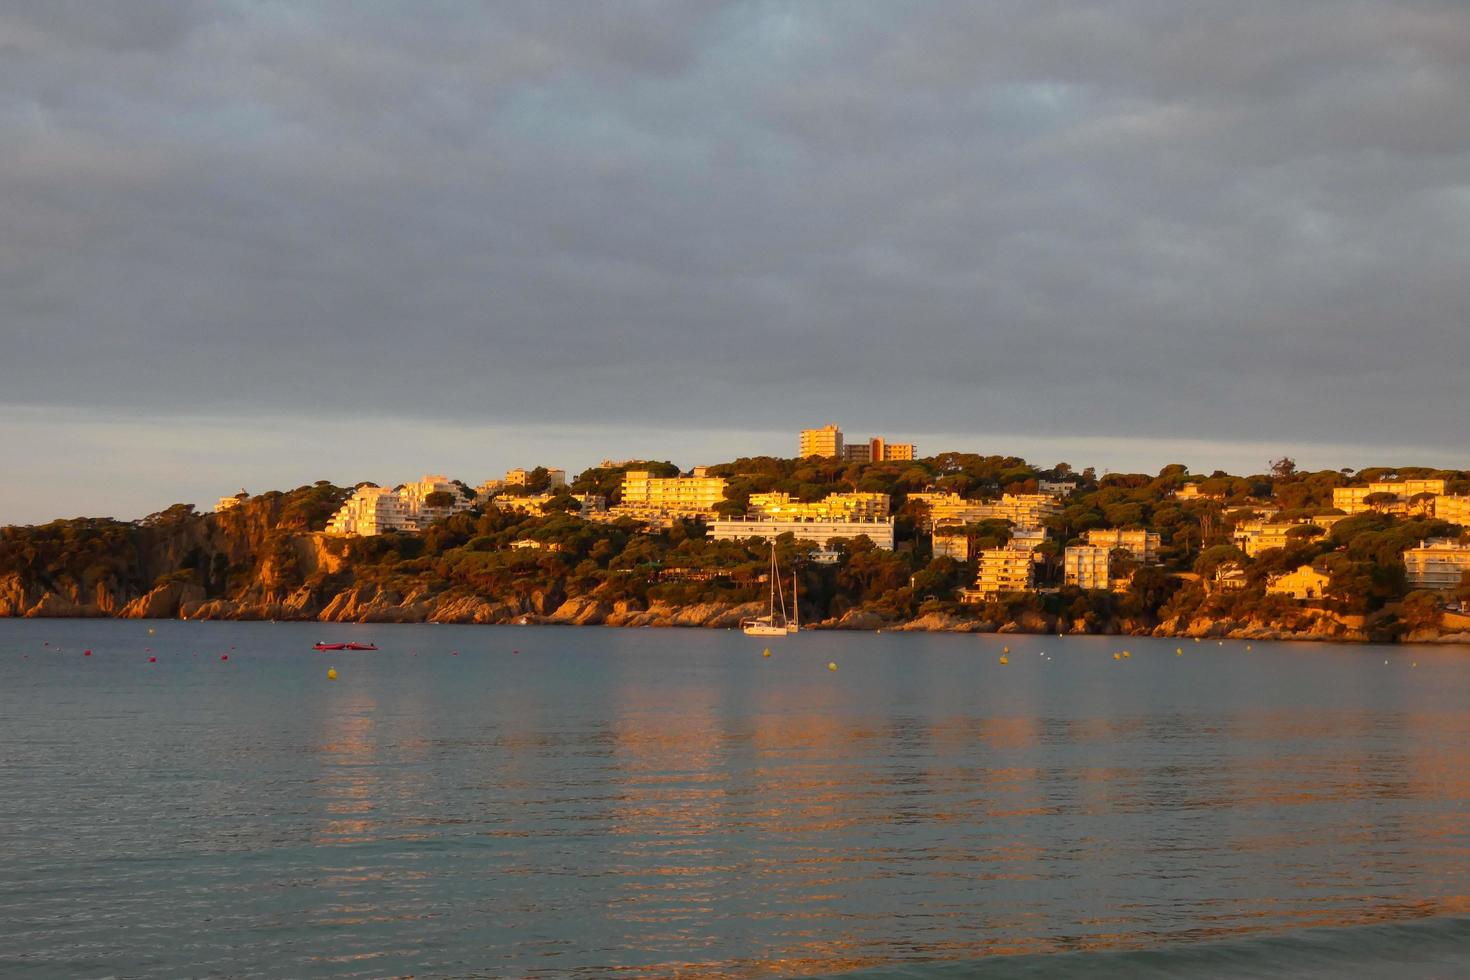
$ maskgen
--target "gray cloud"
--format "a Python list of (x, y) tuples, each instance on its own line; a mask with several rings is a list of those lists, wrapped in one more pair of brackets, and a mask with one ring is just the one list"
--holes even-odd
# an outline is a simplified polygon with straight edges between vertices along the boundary
[(1284, 440), (1459, 446), (1470, 304), (1470, 9), (1454, 2), (1000, 2), (980, 5), (859, 3), (366, 4), (134, 3), (122, 8), (48, 1), (0, 5), (0, 401), (111, 412), (341, 415), (361, 409), (485, 425), (574, 421), (766, 430), (836, 418), (853, 430)]

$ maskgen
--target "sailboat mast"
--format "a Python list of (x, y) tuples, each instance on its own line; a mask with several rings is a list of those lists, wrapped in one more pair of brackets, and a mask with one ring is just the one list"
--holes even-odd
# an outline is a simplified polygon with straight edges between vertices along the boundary
[(793, 567), (793, 602), (792, 606), (793, 618), (792, 622), (799, 630), (799, 604), (797, 590), (797, 573), (795, 567)]
[[(784, 596), (784, 592), (779, 572), (779, 566), (773, 541), (771, 554), (772, 566), (770, 574), (772, 581), (776, 583), (776, 595), (779, 599), (781, 611), (781, 622), (784, 627), (787, 617)], [(772, 612), (772, 620), (774, 624), (775, 608), (775, 603), (773, 599)]]

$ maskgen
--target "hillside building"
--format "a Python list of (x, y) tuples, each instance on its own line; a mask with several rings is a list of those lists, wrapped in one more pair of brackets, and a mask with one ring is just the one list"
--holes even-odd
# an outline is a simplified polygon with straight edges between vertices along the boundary
[(1424, 589), (1442, 592), (1453, 592), (1458, 588), (1465, 572), (1470, 570), (1470, 547), (1452, 539), (1431, 539), (1421, 542), (1419, 547), (1406, 550), (1403, 555), (1407, 583), (1410, 589)]
[[(561, 495), (554, 493), (541, 493), (522, 496), (499, 496), (494, 501), (494, 506), (502, 511), (534, 515), (547, 515), (546, 505), (558, 499)], [(607, 513), (606, 499), (600, 494), (582, 493), (584, 494), (569, 494), (570, 498), (579, 504), (578, 516), (588, 520), (595, 520)]]
[(894, 461), (912, 461), (915, 457), (915, 445), (911, 443), (891, 443), (877, 436), (861, 442), (844, 444), (842, 453), (844, 461), (859, 463)]
[(1271, 595), (1287, 595), (1299, 600), (1311, 600), (1324, 598), (1331, 576), (1308, 564), (1303, 564), (1292, 572), (1270, 577), (1265, 592)]
[(655, 477), (648, 471), (627, 471), (624, 475), (620, 503), (611, 510), (616, 516), (630, 516), (640, 518), (695, 518), (713, 516), (715, 506), (725, 498), (726, 479), (722, 477), (694, 476)]
[(1003, 494), (999, 500), (990, 502), (966, 499), (952, 493), (930, 491), (908, 494), (908, 500), (927, 504), (928, 516), (924, 522), (925, 529), (931, 529), (941, 522), (978, 523), (987, 520), (1005, 520), (1017, 527), (1039, 527), (1050, 517), (1061, 512), (1061, 503), (1051, 494)]
[(241, 505), (245, 500), (249, 499), (249, 495), (247, 491), (243, 489), (238, 494), (230, 496), (224, 496), (219, 498), (216, 505), (216, 513), (222, 513)]
[(1067, 547), (1064, 552), (1064, 581), (1066, 585), (1088, 590), (1106, 590), (1111, 587), (1110, 566), (1111, 548), (1100, 545), (1081, 545)]
[(1156, 564), (1160, 562), (1159, 553), (1161, 538), (1160, 533), (1138, 529), (1093, 529), (1086, 533), (1087, 543), (1091, 546), (1126, 551), (1137, 561), (1144, 564)]
[(1470, 526), (1470, 496), (1458, 496), (1442, 495), (1435, 499), (1433, 505), (1433, 516), (1438, 519), (1463, 526)]
[[(1445, 480), (1437, 478), (1371, 482), (1365, 486), (1333, 488), (1333, 507), (1350, 515), (1376, 510), (1396, 514), (1425, 514), (1433, 512), (1435, 500), (1416, 502), (1412, 499), (1426, 494), (1436, 498), (1445, 495)], [(1366, 502), (1368, 495), (1387, 494), (1394, 496), (1395, 501), (1374, 506)]]
[(872, 520), (828, 520), (717, 518), (708, 523), (709, 538), (717, 541), (740, 540), (755, 538), (770, 540), (789, 532), (798, 540), (809, 541), (825, 550), (834, 539), (851, 539), (865, 535), (878, 547), (885, 550), (894, 550), (894, 524), (890, 519)]
[[(419, 481), (407, 484), (395, 490), (381, 487), (365, 486), (358, 488), (329, 521), (326, 530), (327, 534), (371, 536), (389, 531), (417, 531), (431, 523), (472, 507), (474, 502), (462, 494), (460, 487), (441, 475), (426, 475)], [(449, 504), (430, 504), (426, 499), (433, 493), (446, 493), (452, 498)]]
[(788, 493), (774, 492), (750, 495), (748, 516), (764, 518), (810, 520), (876, 520), (890, 517), (890, 499), (887, 494), (874, 492), (833, 493), (817, 502), (794, 501)]
[(800, 431), (798, 456), (803, 459), (815, 456), (825, 458), (842, 458), (844, 451), (843, 433), (836, 425), (829, 424), (819, 429), (805, 429)]
[[(526, 486), (530, 481), (532, 472), (521, 467), (507, 471), (502, 482), (504, 487), (515, 487)], [(548, 479), (547, 489), (558, 489), (567, 486), (566, 472), (562, 469), (556, 468), (546, 468)]]
[(1034, 591), (1035, 565), (1030, 548), (1008, 546), (983, 550), (980, 554), (975, 588), (962, 594), (963, 601), (986, 601), (1007, 593), (1018, 593)]
[(1059, 481), (1037, 480), (1038, 492), (1060, 498), (1064, 498), (1077, 490), (1079, 486), (1078, 481), (1072, 480)]

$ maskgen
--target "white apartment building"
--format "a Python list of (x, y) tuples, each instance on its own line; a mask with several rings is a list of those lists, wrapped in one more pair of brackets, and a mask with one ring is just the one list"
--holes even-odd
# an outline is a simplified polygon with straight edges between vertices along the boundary
[(1111, 548), (1099, 545), (1068, 546), (1064, 552), (1064, 580), (1067, 585), (1090, 590), (1106, 590), (1111, 587), (1110, 566)]
[[(329, 521), (326, 530), (328, 534), (370, 536), (390, 531), (412, 531), (420, 529), (435, 521), (472, 507), (474, 501), (464, 498), (459, 487), (443, 475), (426, 475), (420, 481), (407, 484), (397, 490), (367, 486), (359, 488)], [(427, 496), (437, 492), (448, 493), (452, 499), (449, 505), (433, 505), (426, 502)]]
[(888, 519), (866, 521), (777, 519), (714, 519), (708, 523), (709, 538), (718, 541), (757, 538), (769, 540), (789, 532), (797, 539), (809, 541), (824, 549), (835, 539), (850, 539), (866, 535), (879, 549), (892, 550), (894, 546), (894, 523)]
[[(410, 518), (420, 527), (462, 511), (470, 509), (474, 504), (473, 499), (464, 498), (458, 485), (452, 482), (443, 474), (424, 475), (420, 481), (403, 485), (398, 491)], [(453, 501), (448, 505), (433, 506), (425, 502), (427, 497), (435, 493), (448, 493)]]
[(1005, 593), (1030, 592), (1034, 587), (1035, 563), (1030, 549), (1023, 547), (1007, 547), (987, 549), (980, 553), (975, 589), (964, 593), (963, 598), (968, 601), (990, 599)]
[(1076, 491), (1080, 485), (1077, 480), (1059, 481), (1038, 480), (1038, 491), (1056, 497), (1065, 497)]
[(390, 531), (409, 530), (407, 509), (400, 495), (394, 490), (382, 487), (365, 486), (359, 488), (331, 518), (326, 529), (327, 534), (372, 536)]
[(1157, 564), (1159, 560), (1159, 550), (1161, 546), (1161, 537), (1160, 533), (1138, 529), (1130, 530), (1120, 529), (1091, 529), (1086, 534), (1088, 545), (1110, 549), (1126, 550), (1136, 560), (1145, 564)]
[(1407, 582), (1410, 589), (1425, 589), (1443, 592), (1451, 592), (1458, 588), (1465, 572), (1470, 570), (1470, 547), (1452, 539), (1429, 539), (1416, 548), (1406, 550), (1403, 555)]

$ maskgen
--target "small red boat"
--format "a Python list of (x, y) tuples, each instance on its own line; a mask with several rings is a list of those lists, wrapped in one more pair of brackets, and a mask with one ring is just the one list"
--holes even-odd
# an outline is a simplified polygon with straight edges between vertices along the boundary
[(365, 644), (350, 642), (343, 645), (343, 649), (354, 651), (375, 651), (379, 648), (374, 644), (369, 643)]
[(319, 642), (313, 645), (313, 649), (317, 651), (336, 651), (346, 649), (346, 644), (340, 643), (331, 643)]

